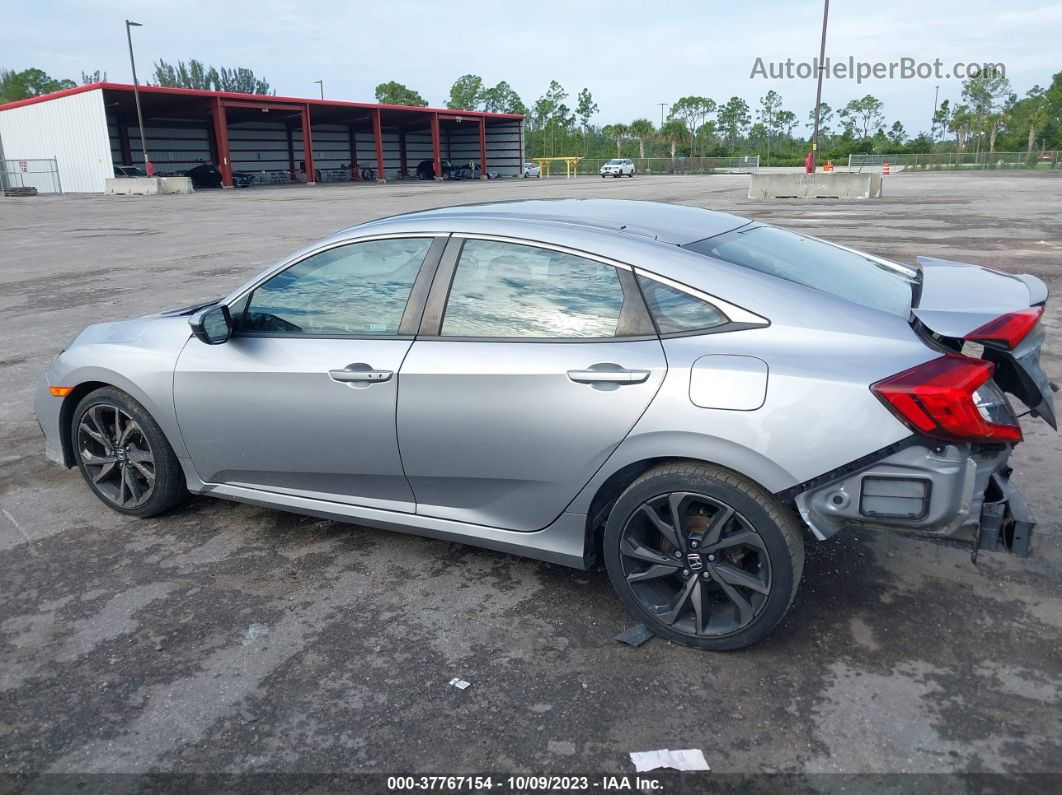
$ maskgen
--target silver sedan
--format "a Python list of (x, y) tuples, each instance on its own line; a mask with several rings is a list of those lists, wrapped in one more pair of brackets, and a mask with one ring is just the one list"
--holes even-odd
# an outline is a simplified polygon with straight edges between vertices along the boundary
[(603, 562), (616, 591), (637, 619), (665, 638), (703, 649), (735, 649), (764, 638), (788, 610), (801, 577), (805, 539), (824, 540), (845, 529), (902, 530), (967, 541), (972, 548), (1028, 553), (1035, 520), (1009, 476), (1008, 457), (1022, 436), (1012, 399), (1054, 426), (1052, 391), (1039, 365), (1046, 286), (1037, 278), (935, 259), (904, 265), (737, 216), (686, 207), (626, 201), (570, 200), (485, 204), (415, 213), (352, 227), (300, 251), (218, 300), (137, 319), (88, 326), (43, 375), (35, 407), (51, 459), (80, 471), (93, 494), (116, 511), (139, 517), (159, 514), (194, 493), (467, 543), (585, 569)]

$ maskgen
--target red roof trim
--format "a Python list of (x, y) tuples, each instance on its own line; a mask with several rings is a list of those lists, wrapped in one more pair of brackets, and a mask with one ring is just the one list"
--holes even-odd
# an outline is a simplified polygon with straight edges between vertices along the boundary
[[(524, 115), (405, 106), (275, 96), (269, 95), (254, 95), (180, 88), (149, 86), (139, 86), (142, 93), (193, 96), (239, 100), (250, 102), (293, 103), (301, 105), (343, 107), (402, 111), (406, 112), (439, 113), (476, 118), (524, 119)], [(98, 89), (132, 92), (134, 87), (130, 84), (102, 82), (77, 87), (53, 93), (0, 105), (0, 111), (39, 103)]]

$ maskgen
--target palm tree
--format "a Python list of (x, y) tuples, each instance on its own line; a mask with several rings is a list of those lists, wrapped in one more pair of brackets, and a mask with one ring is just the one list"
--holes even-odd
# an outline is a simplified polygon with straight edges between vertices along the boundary
[(680, 120), (676, 119), (669, 119), (660, 129), (660, 136), (670, 143), (670, 149), (672, 161), (676, 156), (676, 151), (678, 143), (684, 139), (687, 133), (686, 125)]
[(644, 118), (640, 118), (631, 122), (629, 129), (630, 134), (638, 141), (639, 147), (639, 159), (645, 159), (645, 141), (653, 136), (655, 132), (655, 128), (650, 120)]
[(605, 135), (616, 140), (617, 158), (622, 157), (622, 144), (623, 140), (630, 132), (626, 124), (614, 124), (607, 125), (601, 130)]

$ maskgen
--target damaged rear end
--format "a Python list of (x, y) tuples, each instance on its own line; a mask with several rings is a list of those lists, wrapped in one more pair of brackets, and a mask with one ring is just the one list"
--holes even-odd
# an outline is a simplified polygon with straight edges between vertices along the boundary
[(1018, 417), (1028, 415), (1057, 428), (1052, 396), (1057, 387), (1048, 380), (1039, 363), (1045, 334), (1041, 321), (1049, 291), (1036, 276), (1007, 274), (979, 266), (919, 257), (920, 271), (910, 318), (914, 332), (940, 356), (871, 385), (872, 393), (914, 433), (910, 438), (838, 473), (819, 479), (794, 498), (799, 511), (817, 536), (824, 539), (846, 526), (912, 530), (931, 536), (971, 541), (976, 559), (977, 550), (1006, 551), (1028, 556), (1036, 519), (1011, 477), (1010, 454), (1023, 437)]

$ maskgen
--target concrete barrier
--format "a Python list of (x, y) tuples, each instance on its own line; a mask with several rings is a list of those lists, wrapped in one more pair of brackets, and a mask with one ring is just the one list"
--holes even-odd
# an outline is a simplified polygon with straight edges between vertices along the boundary
[(837, 198), (841, 199), (862, 198), (876, 198), (882, 196), (882, 180), (880, 174), (870, 173), (858, 173), (831, 172), (809, 174), (805, 173), (793, 174), (751, 174), (748, 199), (794, 198)]
[(105, 193), (111, 195), (144, 195), (167, 194), (189, 194), (195, 192), (189, 177), (131, 177), (129, 178), (108, 178), (106, 182)]

